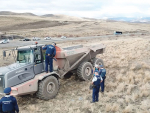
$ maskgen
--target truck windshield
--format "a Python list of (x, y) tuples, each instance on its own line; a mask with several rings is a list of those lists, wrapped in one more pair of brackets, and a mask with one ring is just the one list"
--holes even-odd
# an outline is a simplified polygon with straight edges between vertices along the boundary
[(35, 61), (33, 59), (34, 55), (33, 54), (33, 50), (18, 50), (17, 59), (18, 62), (21, 63), (32, 63)]

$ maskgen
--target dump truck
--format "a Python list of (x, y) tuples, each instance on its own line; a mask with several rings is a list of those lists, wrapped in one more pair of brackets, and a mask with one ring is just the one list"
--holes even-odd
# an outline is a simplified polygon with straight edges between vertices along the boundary
[[(101, 54), (104, 52), (105, 48), (104, 44), (89, 46), (86, 47), (82, 45), (73, 46), (65, 48), (61, 48), (57, 46), (55, 46), (56, 50), (56, 55), (53, 61), (53, 72), (45, 73), (45, 52), (46, 51), (41, 48), (45, 45), (43, 44), (37, 44), (33, 45), (24, 46), (16, 48), (15, 47), (16, 53), (16, 62), (8, 66), (4, 67), (0, 67), (0, 93), (3, 93), (5, 87), (11, 87), (12, 90), (11, 95), (17, 96), (29, 94), (35, 94), (39, 99), (48, 100), (54, 98), (57, 94), (59, 90), (59, 79), (62, 79), (66, 77), (64, 76), (72, 75), (72, 73), (76, 73), (76, 74), (80, 79), (85, 80), (89, 80), (91, 79), (93, 75), (92, 70), (94, 65), (96, 64), (100, 65), (104, 65), (102, 60), (97, 58), (96, 57), (97, 54)], [(3, 55), (4, 59), (7, 55), (6, 54), (7, 49), (3, 51)]]

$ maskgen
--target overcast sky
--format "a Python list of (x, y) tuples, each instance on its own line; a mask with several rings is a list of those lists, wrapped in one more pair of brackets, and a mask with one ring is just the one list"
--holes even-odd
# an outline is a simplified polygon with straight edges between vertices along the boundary
[(24, 12), (30, 12), (38, 15), (49, 14), (63, 14), (73, 16), (83, 17), (96, 18), (115, 17), (150, 17), (150, 0), (0, 0), (0, 11), (5, 11)]

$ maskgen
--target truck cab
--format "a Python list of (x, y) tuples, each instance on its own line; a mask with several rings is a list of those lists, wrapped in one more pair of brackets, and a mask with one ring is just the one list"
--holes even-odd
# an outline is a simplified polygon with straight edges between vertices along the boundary
[(15, 63), (5, 67), (0, 67), (0, 81), (1, 79), (0, 86), (0, 92), (2, 93), (4, 88), (9, 87), (11, 87), (22, 83), (34, 78), (37, 74), (44, 72), (44, 55), (45, 51), (41, 49), (43, 45), (30, 45), (32, 46), (27, 46), (16, 48), (17, 52), (17, 56), (16, 61)]

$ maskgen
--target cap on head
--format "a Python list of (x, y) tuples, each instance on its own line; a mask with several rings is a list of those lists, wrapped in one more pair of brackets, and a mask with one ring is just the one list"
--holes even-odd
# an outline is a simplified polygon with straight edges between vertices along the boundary
[(98, 75), (99, 73), (100, 72), (96, 70), (95, 72), (94, 70), (95, 75)]
[(100, 71), (96, 70), (93, 72), (100, 73), (98, 72)]
[(5, 94), (9, 94), (11, 92), (11, 88), (9, 87), (7, 88), (5, 88), (4, 91)]
[(103, 65), (98, 66), (101, 68), (103, 68)]
[(52, 45), (56, 46), (56, 43), (54, 42), (53, 41)]

